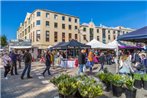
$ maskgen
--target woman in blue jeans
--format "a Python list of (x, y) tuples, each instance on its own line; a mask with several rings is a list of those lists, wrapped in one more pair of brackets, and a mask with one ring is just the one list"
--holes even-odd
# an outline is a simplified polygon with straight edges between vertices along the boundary
[(45, 61), (46, 67), (43, 73), (42, 72), (43, 76), (45, 76), (45, 72), (48, 71), (48, 75), (51, 75), (50, 70), (51, 63), (51, 59), (50, 55), (49, 50), (47, 50), (45, 58), (46, 58), (46, 63)]

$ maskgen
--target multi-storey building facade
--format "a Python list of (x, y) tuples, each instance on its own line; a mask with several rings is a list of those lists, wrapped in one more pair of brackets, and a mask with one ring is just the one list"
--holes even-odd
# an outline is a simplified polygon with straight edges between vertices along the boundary
[(17, 39), (31, 39), (32, 41), (32, 46), (37, 47), (40, 49), (45, 49), (50, 45), (55, 45), (56, 43), (65, 41), (66, 42), (72, 40), (70, 39), (75, 39), (83, 43), (86, 43), (92, 40), (93, 39), (97, 39), (97, 40), (107, 44), (108, 43), (114, 40), (120, 35), (133, 31), (133, 29), (121, 27), (122, 26), (114, 27), (107, 27), (102, 25), (98, 26), (94, 26), (96, 25), (91, 21), (89, 24), (85, 23), (84, 23), (80, 25), (79, 21), (80, 21), (78, 17), (66, 14), (59, 13), (47, 10), (44, 10), (38, 9), (31, 13), (27, 13), (26, 17), (23, 23), (20, 24), (20, 26), (17, 31)]
[(110, 42), (111, 42), (117, 38), (117, 36), (128, 33), (132, 31), (133, 31), (133, 29), (121, 27), (122, 26), (114, 27), (107, 27), (102, 25), (98, 26), (94, 26), (96, 25), (91, 21), (89, 24), (85, 23), (84, 22), (81, 26), (80, 24), (80, 40), (82, 43), (86, 43), (92, 40), (93, 39), (97, 39), (97, 40), (106, 44)]
[(47, 10), (44, 10), (38, 9), (31, 13), (27, 13), (26, 17), (23, 23), (21, 23), (19, 28), (17, 31), (17, 39), (31, 39), (32, 41), (32, 45), (41, 49), (46, 49), (49, 45), (53, 45), (56, 43), (64, 41), (66, 42), (72, 39), (75, 39), (79, 41), (79, 34), (78, 36), (79, 30), (78, 32), (79, 24), (79, 19), (78, 17), (66, 14), (59, 13)]

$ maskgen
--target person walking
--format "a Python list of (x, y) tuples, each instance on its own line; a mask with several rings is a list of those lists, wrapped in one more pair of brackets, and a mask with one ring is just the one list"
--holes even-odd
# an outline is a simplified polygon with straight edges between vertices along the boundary
[(101, 53), (99, 59), (99, 61), (101, 65), (99, 72), (100, 71), (104, 69), (104, 65), (105, 59), (104, 53)]
[(19, 51), (17, 58), (19, 65), (19, 69), (21, 69), (21, 62), (22, 56), (20, 52)]
[(17, 60), (17, 55), (13, 50), (10, 55), (10, 57), (12, 61), (11, 71), (11, 75), (14, 75), (13, 70), (14, 67), (15, 75), (18, 75), (17, 70), (17, 62), (16, 64)]
[(92, 72), (92, 68), (94, 64), (93, 60), (94, 56), (93, 52), (91, 50), (88, 55), (88, 65), (90, 69), (91, 74)]
[(32, 78), (32, 76), (30, 76), (31, 67), (32, 59), (31, 52), (30, 54), (28, 49), (24, 55), (24, 59), (25, 67), (22, 73), (21, 78), (22, 79), (24, 79), (24, 76), (27, 69), (27, 78)]
[(7, 75), (9, 72), (11, 67), (10, 62), (11, 62), (11, 58), (9, 57), (7, 53), (4, 53), (3, 57), (2, 58), (3, 63), (5, 71), (4, 72), (4, 78), (7, 79), (8, 79)]
[(45, 56), (46, 61), (45, 62), (46, 67), (42, 74), (44, 75), (42, 76), (45, 76), (45, 72), (48, 71), (48, 75), (51, 75), (50, 71), (51, 61), (51, 57), (48, 49)]
[(84, 53), (86, 52), (83, 50), (82, 49), (78, 57), (78, 59), (79, 67), (78, 74), (83, 73), (83, 69), (86, 63), (86, 57)]

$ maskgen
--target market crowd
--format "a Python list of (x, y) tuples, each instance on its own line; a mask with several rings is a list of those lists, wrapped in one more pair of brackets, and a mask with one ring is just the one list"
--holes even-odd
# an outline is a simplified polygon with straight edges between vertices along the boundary
[[(139, 74), (147, 73), (147, 57), (145, 53), (141, 51), (137, 50), (123, 50), (119, 51), (118, 56), (118, 61), (115, 52), (104, 51), (96, 50), (87, 50), (83, 49), (81, 50), (80, 50), (77, 56), (77, 60), (75, 63), (78, 68), (78, 74), (84, 73), (86, 69), (89, 69), (89, 72), (92, 73), (93, 67), (96, 65), (94, 64), (99, 64), (99, 71), (103, 71), (105, 65), (112, 65), (112, 66), (118, 63), (119, 65), (119, 69), (118, 73), (122, 74), (141, 73)], [(28, 48), (26, 51), (20, 52), (14, 51), (14, 50), (8, 53), (9, 52), (4, 52), (2, 58), (3, 63), (5, 71), (4, 72), (4, 78), (7, 79), (9, 78), (7, 76), (9, 72), (12, 75), (18, 75), (17, 67), (22, 68), (21, 62), (23, 61), (25, 66), (23, 72), (22, 70), (21, 77), (19, 78), (23, 79), (26, 72), (27, 70), (27, 78), (33, 78), (30, 74), (31, 70), (31, 66), (33, 58)], [(52, 51), (48, 50), (45, 52), (44, 53), (39, 61), (44, 62), (45, 67), (43, 71), (42, 70), (42, 75), (45, 76), (45, 73), (48, 72), (48, 75), (51, 75), (50, 68), (52, 65), (54, 68), (56, 58), (58, 58), (58, 64), (62, 63), (61, 62), (61, 61), (65, 61), (69, 56), (67, 52), (63, 51)], [(65, 67), (67, 67), (66, 65)]]

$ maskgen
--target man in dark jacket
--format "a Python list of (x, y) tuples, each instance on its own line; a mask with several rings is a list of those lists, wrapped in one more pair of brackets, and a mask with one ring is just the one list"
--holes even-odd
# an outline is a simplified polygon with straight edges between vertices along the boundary
[(33, 78), (30, 76), (31, 66), (32, 59), (31, 52), (30, 54), (28, 49), (24, 55), (24, 59), (25, 67), (22, 73), (21, 78), (22, 80), (24, 76), (27, 69), (27, 78)]
[(11, 75), (14, 75), (13, 71), (13, 67), (14, 67), (15, 73), (15, 75), (18, 75), (17, 70), (17, 62), (16, 64), (17, 60), (17, 55), (13, 50), (10, 55), (10, 57), (12, 61), (11, 71)]
[(86, 57), (84, 53), (84, 50), (81, 50), (81, 51), (78, 58), (79, 65), (79, 69), (78, 73), (79, 75), (82, 71), (83, 73), (83, 68), (86, 63)]
[(104, 53), (101, 53), (100, 58), (99, 56), (99, 61), (101, 65), (101, 67), (99, 71), (103, 70), (104, 69), (104, 65), (105, 59)]

